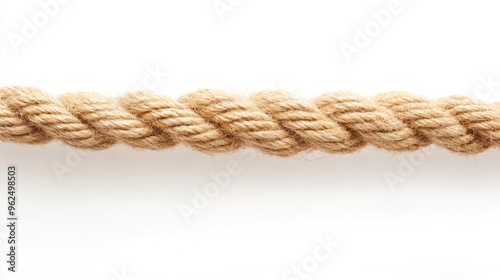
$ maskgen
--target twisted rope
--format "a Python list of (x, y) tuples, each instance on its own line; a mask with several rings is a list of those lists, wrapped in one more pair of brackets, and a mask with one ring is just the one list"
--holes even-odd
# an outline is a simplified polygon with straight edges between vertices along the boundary
[(117, 143), (124, 143), (136, 148), (157, 150), (169, 148), (181, 143), (205, 153), (221, 153), (230, 152), (245, 146), (256, 148), (267, 154), (279, 156), (290, 156), (302, 151), (319, 150), (331, 153), (350, 153), (368, 145), (391, 151), (413, 151), (433, 143), (452, 151), (464, 154), (476, 154), (490, 147), (500, 145), (500, 103), (487, 104), (471, 98), (462, 96), (452, 96), (439, 100), (432, 101), (403, 92), (396, 92), (381, 94), (373, 98), (366, 98), (344, 92), (330, 93), (308, 100), (277, 90), (260, 92), (244, 98), (213, 90), (206, 89), (187, 94), (177, 100), (144, 92), (133, 92), (117, 98), (110, 98), (94, 93), (82, 92), (53, 97), (36, 88), (24, 87), (0, 87), (0, 140), (6, 142), (36, 144), (43, 144), (55, 139), (76, 148), (95, 150), (105, 149)]

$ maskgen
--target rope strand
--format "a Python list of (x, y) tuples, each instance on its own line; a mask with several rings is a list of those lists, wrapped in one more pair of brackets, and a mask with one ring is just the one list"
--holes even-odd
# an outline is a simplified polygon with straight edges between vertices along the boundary
[(245, 98), (215, 90), (205, 89), (186, 94), (177, 100), (141, 91), (129, 93), (117, 98), (106, 97), (96, 93), (82, 92), (53, 97), (36, 88), (24, 87), (0, 87), (0, 140), (4, 142), (36, 144), (43, 144), (53, 140), (59, 140), (72, 147), (91, 150), (102, 150), (121, 142), (136, 148), (156, 150), (169, 148), (181, 143), (201, 152), (212, 154), (231, 152), (243, 147), (253, 147), (267, 154), (284, 157), (313, 150), (319, 150), (329, 153), (351, 153), (367, 145), (395, 152), (414, 151), (433, 143), (452, 151), (463, 154), (475, 154), (500, 145), (500, 103), (487, 104), (466, 96), (452, 96), (433, 101), (402, 92), (387, 93), (367, 98), (344, 92), (329, 93), (307, 100), (282, 91), (262, 91)]

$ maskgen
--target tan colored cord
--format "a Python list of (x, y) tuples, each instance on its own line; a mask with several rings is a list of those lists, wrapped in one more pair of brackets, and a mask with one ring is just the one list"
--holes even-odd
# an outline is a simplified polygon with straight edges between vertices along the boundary
[(208, 154), (230, 152), (246, 146), (256, 148), (267, 154), (279, 156), (290, 156), (303, 151), (319, 150), (329, 153), (350, 153), (368, 145), (391, 151), (413, 151), (433, 143), (452, 151), (464, 154), (475, 154), (500, 144), (500, 103), (487, 104), (466, 96), (452, 96), (433, 101), (402, 92), (384, 93), (371, 99), (344, 92), (328, 93), (308, 100), (277, 90), (259, 92), (245, 98), (214, 90), (204, 89), (187, 94), (176, 100), (145, 92), (133, 92), (117, 98), (106, 97), (97, 93), (81, 92), (53, 97), (36, 88), (24, 87), (0, 87), (0, 141), (16, 143), (43, 144), (55, 139), (76, 148), (95, 150), (105, 149), (117, 143), (124, 143), (136, 148), (157, 150), (169, 148), (181, 143)]

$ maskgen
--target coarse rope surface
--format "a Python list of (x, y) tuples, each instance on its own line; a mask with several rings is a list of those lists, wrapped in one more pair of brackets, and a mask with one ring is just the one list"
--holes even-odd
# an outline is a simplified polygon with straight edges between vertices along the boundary
[(451, 96), (437, 100), (430, 100), (402, 92), (383, 93), (372, 98), (362, 97), (351, 93), (341, 92), (328, 93), (309, 100), (278, 90), (273, 90), (258, 92), (247, 97), (242, 97), (215, 90), (203, 89), (182, 96), (178, 99), (137, 91), (113, 98), (90, 92), (77, 92), (54, 97), (38, 89), (29, 87), (2, 87), (0, 91), (0, 140), (6, 142), (36, 144), (43, 144), (55, 139), (75, 148), (94, 150), (105, 149), (117, 143), (124, 143), (136, 148), (157, 150), (169, 148), (181, 143), (199, 151), (210, 154), (231, 152), (243, 147), (253, 147), (267, 154), (286, 157), (305, 151), (319, 150), (329, 153), (350, 153), (368, 145), (395, 152), (413, 151), (433, 143), (452, 151), (464, 154), (475, 154), (500, 145), (500, 103), (485, 103), (466, 96)]

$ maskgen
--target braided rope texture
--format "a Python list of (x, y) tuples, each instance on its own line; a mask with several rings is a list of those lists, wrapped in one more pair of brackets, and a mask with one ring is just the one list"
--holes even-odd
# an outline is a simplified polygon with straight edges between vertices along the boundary
[(500, 102), (488, 104), (466, 96), (451, 96), (438, 100), (430, 100), (402, 92), (390, 92), (368, 98), (345, 92), (328, 93), (309, 100), (278, 90), (262, 91), (247, 97), (242, 97), (215, 90), (203, 89), (182, 96), (176, 100), (167, 97), (139, 91), (112, 98), (90, 92), (79, 92), (53, 97), (36, 88), (26, 87), (2, 87), (0, 91), (0, 140), (4, 142), (36, 144), (43, 144), (56, 139), (77, 149), (102, 150), (118, 143), (124, 143), (135, 148), (157, 150), (170, 148), (180, 143), (202, 152), (210, 154), (231, 152), (243, 147), (253, 147), (267, 154), (285, 157), (317, 149), (329, 153), (351, 153), (367, 145), (395, 152), (414, 151), (433, 143), (452, 151), (463, 154), (475, 154), (500, 145)]

